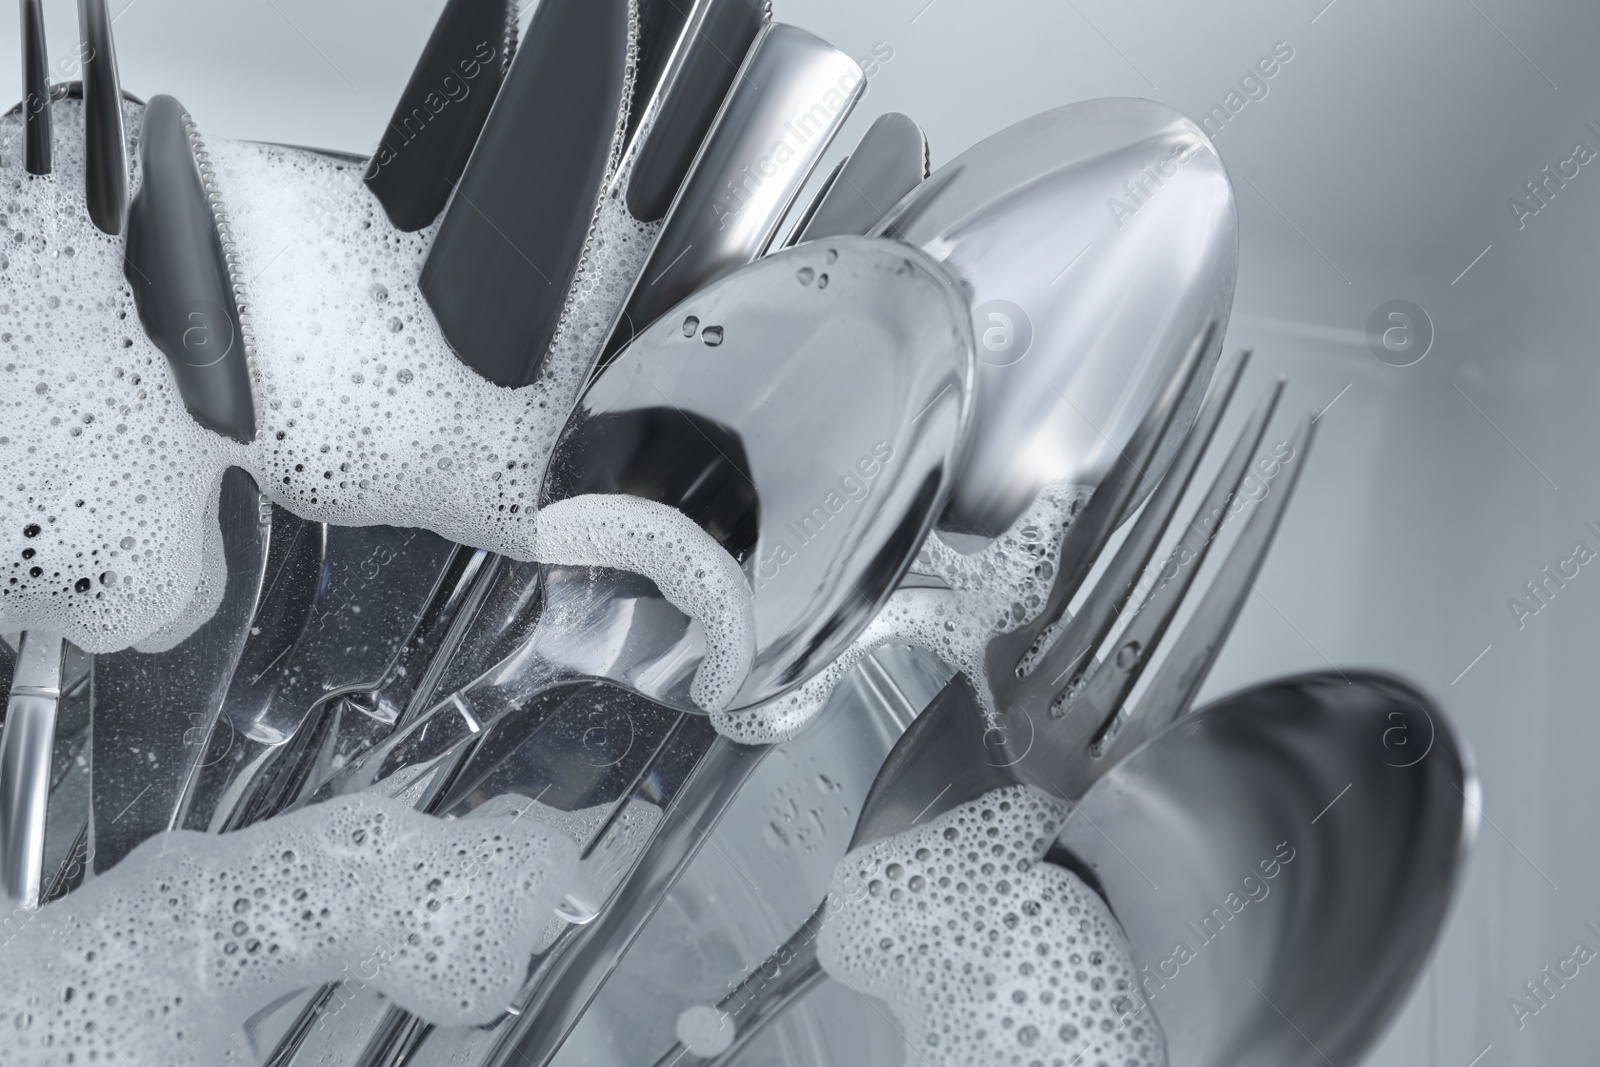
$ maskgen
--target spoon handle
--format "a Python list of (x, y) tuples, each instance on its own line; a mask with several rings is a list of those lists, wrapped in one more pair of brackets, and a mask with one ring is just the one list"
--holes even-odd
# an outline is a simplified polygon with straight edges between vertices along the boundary
[[(694, 1054), (680, 1041), (657, 1062), (655, 1067), (723, 1064), (731, 1061), (760, 1033), (824, 980), (826, 975), (817, 957), (816, 937), (827, 920), (828, 903), (824, 901), (790, 938), (764, 961), (712, 1009), (718, 1018), (717, 1034), (729, 1042), (709, 1058)], [(733, 1033), (729, 1038), (722, 1033), (731, 1026)]]

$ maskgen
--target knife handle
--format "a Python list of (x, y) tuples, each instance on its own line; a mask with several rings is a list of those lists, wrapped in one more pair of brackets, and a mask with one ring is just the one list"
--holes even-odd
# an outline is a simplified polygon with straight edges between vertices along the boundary
[(245, 333), (212, 199), (195, 153), (195, 126), (178, 102), (170, 96), (156, 96), (147, 105), (141, 139), (142, 185), (129, 210), (125, 268), (147, 336), (167, 357), (184, 403), (197, 422), (246, 445), (254, 439), (256, 427)]

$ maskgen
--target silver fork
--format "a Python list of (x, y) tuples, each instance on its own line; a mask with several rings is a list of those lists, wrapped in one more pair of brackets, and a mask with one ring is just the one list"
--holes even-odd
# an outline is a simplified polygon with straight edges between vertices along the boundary
[[(1168, 628), (1238, 495), (1284, 385), (1281, 378), (1267, 389), (1131, 621), (1097, 662), (1091, 657), (1111, 633), (1179, 505), (1240, 379), (1247, 351), (1222, 373), (1177, 457), (1079, 611), (1068, 619), (1065, 610), (1087, 577), (1186, 393), (1200, 386), (1202, 337), (1124, 453), (1065, 536), (1057, 574), (1045, 607), (1031, 623), (991, 639), (985, 655), (1000, 719), (987, 725), (974, 687), (964, 674), (954, 676), (894, 746), (868, 793), (849, 850), (885, 839), (1000, 788), (1024, 782), (1074, 803), (1121, 759), (1189, 708), (1243, 606), (1299, 478), (1315, 427), (1309, 415), (1256, 474), (1266, 493), (1249, 504), (1254, 513), (1136, 706), (1126, 701)], [(825, 900), (793, 936), (716, 1006), (722, 1024), (735, 1028), (730, 1046), (710, 1059), (693, 1056), (680, 1042), (657, 1062), (657, 1067), (724, 1064), (825, 977), (817, 958), (816, 937), (829, 918)]]

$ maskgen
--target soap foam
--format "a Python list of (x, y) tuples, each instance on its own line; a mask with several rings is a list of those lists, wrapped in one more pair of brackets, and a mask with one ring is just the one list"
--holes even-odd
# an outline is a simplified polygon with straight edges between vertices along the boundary
[(909, 1036), (910, 1060), (933, 1067), (975, 1064), (1014, 1067), (1165, 1067), (1165, 1036), (1137, 988), (1136, 970), (1126, 938), (1104, 901), (1071, 872), (1042, 860), (1071, 806), (1021, 785), (1000, 789), (908, 832), (849, 853), (834, 870), (827, 921), (818, 938), (819, 959), (829, 974), (852, 988), (887, 1001)]
[[(224, 587), (216, 511), (222, 473), (231, 465), (247, 469), (266, 496), (304, 518), (335, 524), (419, 527), (520, 560), (578, 563), (539, 555), (539, 543), (575, 545), (567, 520), (543, 536), (537, 506), (543, 472), (555, 442), (660, 226), (633, 221), (615, 195), (604, 196), (552, 346), (536, 381), (520, 390), (495, 386), (462, 364), (447, 345), (417, 284), (436, 226), (413, 234), (397, 232), (361, 181), (359, 164), (302, 150), (243, 142), (210, 141), (201, 162), (221, 201), (220, 228), (241, 281), (258, 430), (248, 447), (201, 428), (185, 410), (165, 358), (144, 335), (123, 269), (122, 242), (95, 229), (83, 209), (83, 108), (70, 99), (54, 104), (55, 173), (43, 178), (25, 175), (21, 115), (0, 118), (0, 174), (9, 194), (0, 227), (0, 568), (0, 633), (33, 628), (58, 633), (90, 652), (171, 648), (213, 614)], [(648, 523), (674, 553), (590, 551), (584, 562), (639, 570), (702, 623), (711, 648), (693, 691), (713, 708), (735, 692), (750, 659), (749, 590), (737, 567), (698, 564), (722, 552), (708, 535), (665, 510), (618, 504), (612, 519), (631, 530)], [(144, 108), (124, 105), (132, 160)], [(698, 565), (684, 578), (685, 552)]]
[(604, 566), (650, 575), (665, 598), (681, 611), (700, 622), (705, 632), (706, 654), (692, 682), (691, 697), (701, 708), (722, 709), (732, 700), (749, 669), (755, 654), (753, 605), (744, 574), (736, 560), (698, 526), (671, 506), (637, 498), (591, 495), (556, 502), (541, 511), (534, 557), (546, 562), (575, 566)]
[(362, 794), (329, 802), (227, 835), (174, 831), (146, 840), (113, 870), (36, 913), (18, 912), (6, 926), (0, 999), (7, 1012), (3, 1060), (18, 1067), (97, 1062), (206, 1066), (220, 1061), (246, 1018), (284, 994), (354, 975), (402, 1008), (440, 1026), (475, 1026), (496, 1018), (523, 984), (528, 959), (576, 867), (578, 846), (562, 832), (531, 818), (474, 817), (447, 823), (390, 800)]
[(972, 555), (962, 555), (931, 534), (913, 569), (940, 578), (949, 588), (907, 588), (896, 591), (858, 639), (840, 656), (792, 692), (754, 708), (713, 713), (712, 723), (721, 734), (746, 745), (779, 743), (795, 736), (824, 708), (835, 686), (861, 659), (876, 648), (893, 643), (913, 645), (936, 654), (971, 680), (986, 718), (993, 724), (997, 714), (984, 667), (984, 650), (993, 634), (1008, 632), (1032, 620), (1044, 608), (1059, 559), (1061, 541), (1069, 525), (1092, 494), (1092, 488), (1063, 483), (1045, 487), (1008, 531)]

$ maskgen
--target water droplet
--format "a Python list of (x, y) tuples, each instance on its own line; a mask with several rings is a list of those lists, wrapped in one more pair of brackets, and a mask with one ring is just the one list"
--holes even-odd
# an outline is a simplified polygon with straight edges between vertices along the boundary
[(807, 266), (799, 269), (796, 276), (801, 285), (805, 286), (809, 286), (815, 278), (816, 273), (811, 267)]
[(817, 279), (817, 288), (820, 290), (827, 289), (829, 282), (829, 277), (825, 272)]
[(708, 326), (702, 332), (702, 337), (706, 345), (710, 347), (714, 347), (718, 346), (723, 342), (724, 336), (723, 328), (719, 326)]
[(694, 315), (686, 317), (682, 325), (682, 331), (684, 336), (690, 338), (694, 337), (699, 328), (700, 320)]

